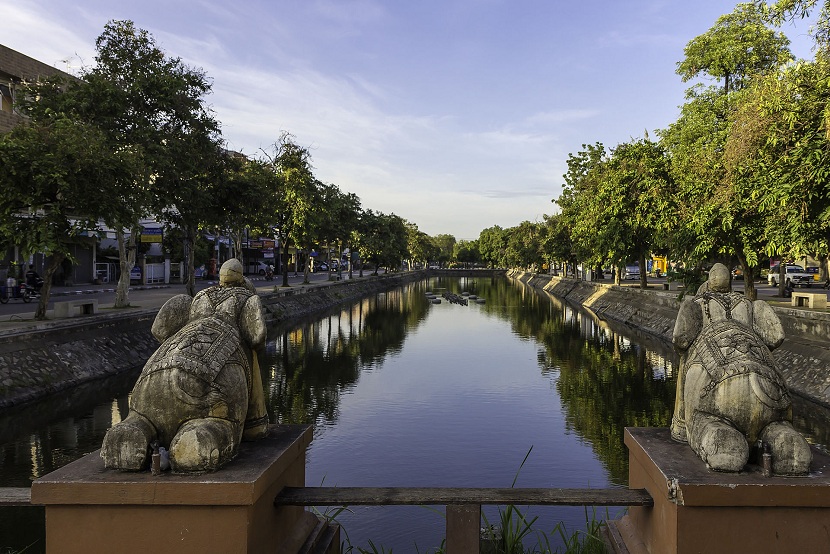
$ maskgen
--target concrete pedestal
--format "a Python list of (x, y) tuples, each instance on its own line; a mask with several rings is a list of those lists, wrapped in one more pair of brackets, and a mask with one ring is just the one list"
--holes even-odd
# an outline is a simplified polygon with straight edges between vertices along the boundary
[(671, 441), (669, 428), (626, 428), (625, 443), (629, 450), (629, 487), (647, 489), (654, 499), (654, 507), (631, 507), (627, 515), (620, 520), (611, 523), (631, 553), (672, 554), (704, 553), (709, 554), (745, 552), (755, 554), (780, 553), (830, 552), (830, 457), (814, 449), (810, 476), (764, 478), (759, 467), (748, 466), (748, 470), (737, 474), (711, 472), (687, 445)]
[(274, 507), (273, 500), (282, 486), (305, 486), (305, 451), (312, 438), (311, 425), (283, 426), (271, 426), (269, 437), (255, 442), (243, 443), (238, 457), (217, 472), (200, 475), (175, 475), (168, 472), (156, 477), (149, 472), (132, 473), (106, 469), (97, 451), (35, 481), (32, 486), (32, 503), (45, 505), (47, 553), (133, 552), (145, 554), (154, 551), (245, 553), (278, 551), (280, 546), (292, 541), (302, 543), (303, 537), (296, 537), (298, 528), (307, 527), (308, 513), (300, 507)]

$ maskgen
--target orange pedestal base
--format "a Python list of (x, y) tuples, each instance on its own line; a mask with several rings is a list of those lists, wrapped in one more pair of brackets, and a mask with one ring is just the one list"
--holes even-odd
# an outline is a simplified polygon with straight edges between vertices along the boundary
[(32, 486), (32, 503), (45, 505), (47, 552), (88, 554), (92, 552), (148, 553), (157, 551), (242, 553), (273, 552), (287, 541), (304, 540), (291, 535), (299, 527), (303, 527), (308, 515), (301, 507), (274, 507), (273, 499), (283, 486), (305, 486), (305, 451), (312, 438), (311, 426), (298, 426), (272, 426), (269, 437), (257, 442), (243, 443), (237, 458), (215, 473), (199, 475), (175, 475), (167, 473), (155, 477), (149, 472), (131, 473), (105, 469), (97, 451), (35, 481)]
[(830, 457), (815, 450), (810, 476), (764, 478), (759, 468), (750, 465), (748, 471), (735, 474), (711, 472), (687, 445), (671, 441), (669, 428), (626, 428), (625, 443), (629, 450), (629, 487), (647, 489), (654, 499), (654, 507), (631, 507), (627, 515), (620, 520), (610, 523), (623, 538), (629, 552), (659, 554), (777, 553), (830, 552)]

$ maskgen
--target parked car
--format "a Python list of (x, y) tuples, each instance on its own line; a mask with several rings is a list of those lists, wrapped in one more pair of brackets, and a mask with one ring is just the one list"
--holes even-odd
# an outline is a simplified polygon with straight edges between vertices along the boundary
[(253, 261), (248, 263), (248, 273), (258, 274), (263, 276), (266, 274), (267, 270), (269, 264), (263, 261)]
[(623, 276), (624, 280), (640, 280), (640, 271), (639, 266), (633, 265), (629, 265), (631, 266), (626, 266)]
[[(809, 273), (804, 270), (803, 266), (794, 264), (787, 264), (785, 268), (785, 285), (800, 286), (810, 287), (815, 280), (812, 273)], [(768, 277), (768, 285), (777, 287), (778, 283), (780, 266), (776, 265), (769, 270)]]
[(316, 262), (318, 263), (314, 263), (313, 267), (315, 272), (320, 272), (329, 271), (329, 267), (328, 263), (324, 262)]

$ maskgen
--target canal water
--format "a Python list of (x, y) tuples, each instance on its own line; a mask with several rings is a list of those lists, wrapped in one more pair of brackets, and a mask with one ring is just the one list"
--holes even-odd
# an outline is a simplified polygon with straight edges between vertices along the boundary
[[(505, 487), (623, 487), (627, 485), (627, 452), (622, 440), (625, 426), (668, 426), (673, 405), (675, 357), (666, 343), (607, 324), (546, 294), (499, 278), (432, 278), (350, 304), (284, 332), (273, 330), (266, 348), (265, 385), (272, 422), (314, 424), (314, 437), (307, 455), (307, 486)], [(100, 447), (105, 430), (125, 416), (133, 375), (89, 386), (0, 419), (0, 486), (28, 486), (32, 480)], [(440, 545), (444, 530), (442, 507), (354, 507), (336, 515), (350, 544), (366, 548), (371, 543), (398, 552), (428, 552)], [(0, 554), (4, 547), (30, 552), (43, 552), (43, 512), (37, 508), (4, 508), (0, 510)], [(560, 521), (569, 532), (585, 527), (586, 510), (576, 507), (521, 507), (525, 516), (536, 519), (533, 530), (551, 532)], [(805, 405), (795, 423), (814, 444), (827, 445), (827, 413)], [(476, 295), (482, 302), (431, 304), (427, 292)], [(598, 508), (596, 518), (615, 517), (617, 509)], [(497, 507), (483, 510), (490, 524), (498, 519)]]

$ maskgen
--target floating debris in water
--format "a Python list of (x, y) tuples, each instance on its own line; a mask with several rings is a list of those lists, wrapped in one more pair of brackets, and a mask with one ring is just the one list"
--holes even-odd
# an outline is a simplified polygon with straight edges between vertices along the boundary
[(457, 294), (448, 292), (444, 292), (442, 296), (450, 302), (453, 303), (463, 305), (468, 305), (467, 299)]

